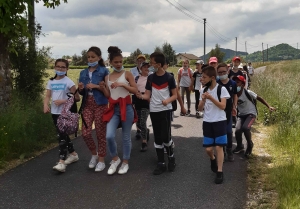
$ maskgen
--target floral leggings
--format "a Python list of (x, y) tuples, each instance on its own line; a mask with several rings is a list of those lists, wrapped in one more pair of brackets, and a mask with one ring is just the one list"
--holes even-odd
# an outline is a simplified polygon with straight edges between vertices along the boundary
[(149, 109), (145, 108), (141, 108), (140, 110), (137, 110), (138, 120), (136, 124), (137, 124), (138, 129), (142, 130), (141, 131), (141, 135), (143, 140), (147, 139), (147, 119), (149, 115)]
[(105, 157), (106, 155), (106, 127), (107, 123), (102, 120), (103, 113), (107, 110), (107, 105), (97, 105), (95, 101), (93, 96), (88, 96), (83, 112), (82, 112), (84, 120), (87, 126), (86, 128), (83, 122), (82, 125), (82, 135), (85, 142), (87, 146), (91, 152), (96, 150), (96, 145), (94, 140), (92, 136), (92, 125), (94, 121), (95, 123), (96, 137), (97, 137), (98, 145), (98, 156), (101, 157)]

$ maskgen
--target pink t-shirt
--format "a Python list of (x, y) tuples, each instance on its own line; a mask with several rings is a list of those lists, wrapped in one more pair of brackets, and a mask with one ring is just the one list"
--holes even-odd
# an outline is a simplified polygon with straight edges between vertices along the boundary
[(138, 80), (137, 83), (137, 87), (139, 92), (145, 92), (145, 88), (147, 81), (147, 77), (149, 76), (144, 76), (140, 75)]

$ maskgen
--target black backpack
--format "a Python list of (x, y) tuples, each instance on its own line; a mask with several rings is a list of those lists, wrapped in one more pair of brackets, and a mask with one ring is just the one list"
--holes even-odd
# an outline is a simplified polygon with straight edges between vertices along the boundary
[(253, 103), (256, 109), (257, 114), (258, 116), (257, 104), (257, 100), (250, 96), (249, 92), (247, 91), (249, 90), (244, 89), (245, 94), (248, 99), (249, 100)]
[[(230, 121), (230, 120), (232, 113), (232, 102), (230, 103), (231, 105), (227, 105), (227, 100), (226, 102), (226, 106), (224, 110), (226, 114), (227, 121), (227, 125)], [(218, 83), (217, 90), (217, 94), (219, 102), (221, 102), (221, 97), (220, 99), (221, 94), (221, 90), (223, 86), (219, 84)], [(208, 87), (205, 87), (203, 91), (203, 93), (207, 92), (208, 91)], [(231, 99), (230, 97), (229, 99)]]
[[(176, 111), (177, 109), (177, 100), (174, 100), (172, 103), (172, 111)], [(167, 73), (168, 77), (168, 81), (170, 79), (174, 79), (174, 75), (171, 75), (174, 73), (170, 74), (172, 73), (164, 72)], [(149, 78), (148, 76), (150, 82), (152, 83), (153, 75), (152, 73), (150, 76), (149, 74)], [(169, 86), (170, 98), (172, 95), (172, 93), (170, 88)]]

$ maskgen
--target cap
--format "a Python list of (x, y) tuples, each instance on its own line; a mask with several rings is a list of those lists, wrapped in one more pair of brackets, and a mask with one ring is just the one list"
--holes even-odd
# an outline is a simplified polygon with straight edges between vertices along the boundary
[(236, 81), (234, 80), (239, 80), (245, 84), (246, 82), (245, 77), (241, 75), (237, 75), (239, 76), (235, 76), (231, 79), (233, 80)]
[(240, 57), (236, 56), (231, 60), (233, 61), (237, 60), (241, 61)]
[(137, 56), (137, 59), (142, 58), (145, 60), (146, 60), (146, 59), (145, 55), (141, 54)]
[(149, 65), (149, 62), (145, 61), (141, 63), (140, 68), (141, 68), (146, 65)]
[(238, 68), (242, 68), (243, 70), (243, 64), (241, 63), (238, 67)]
[(196, 64), (204, 64), (204, 61), (203, 60), (200, 60), (196, 61)]
[(215, 57), (210, 57), (209, 62), (209, 64), (213, 62), (218, 63), (218, 59)]

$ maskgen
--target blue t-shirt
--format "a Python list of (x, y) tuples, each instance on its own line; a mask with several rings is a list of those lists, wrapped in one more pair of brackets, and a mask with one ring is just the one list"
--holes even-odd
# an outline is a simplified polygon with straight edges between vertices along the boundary
[(216, 81), (218, 82), (217, 83), (225, 87), (229, 93), (230, 94), (230, 98), (227, 99), (227, 101), (226, 105), (232, 105), (233, 103), (234, 94), (235, 96), (237, 93), (237, 87), (236, 82), (230, 79), (229, 80), (226, 84), (223, 84), (220, 79)]

